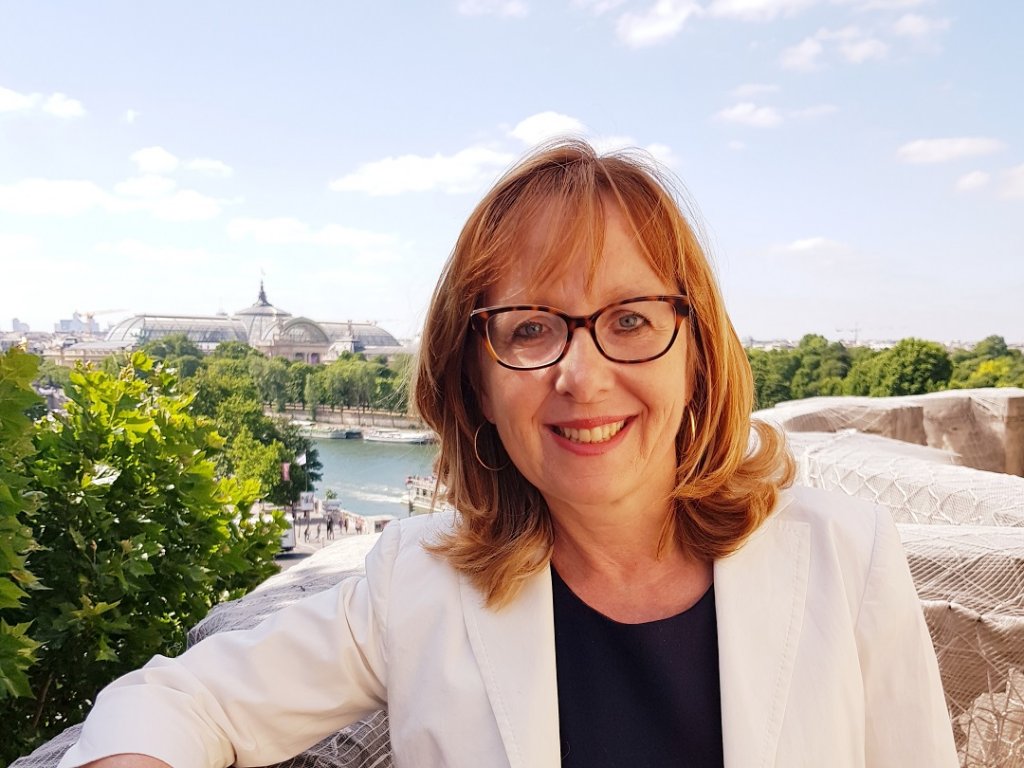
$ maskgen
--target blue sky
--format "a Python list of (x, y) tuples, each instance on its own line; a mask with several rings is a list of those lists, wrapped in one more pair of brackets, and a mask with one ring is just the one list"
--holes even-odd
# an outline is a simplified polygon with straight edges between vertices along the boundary
[(1024, 65), (1020, 52), (1024, 3), (885, 0), (456, 0), (432, 2), (35, 2), (0, 1), (0, 329), (8, 330), (13, 316), (43, 331), (75, 310), (96, 312), (104, 325), (132, 313), (208, 313), (237, 310), (254, 302), (261, 278), (274, 305), (319, 320), (375, 320), (401, 337), (417, 333), (434, 283), (469, 210), (497, 176), (530, 146), (554, 133), (581, 133), (602, 147), (635, 146), (649, 150), (682, 180), (701, 219), (736, 328), (744, 338), (795, 338), (812, 331), (834, 339), (906, 337), (972, 341), (993, 333), (1024, 342)]

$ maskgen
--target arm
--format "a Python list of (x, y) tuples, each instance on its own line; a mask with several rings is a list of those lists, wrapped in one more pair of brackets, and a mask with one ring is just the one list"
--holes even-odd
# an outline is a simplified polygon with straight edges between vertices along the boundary
[[(265, 765), (292, 757), (331, 733), (386, 705), (386, 666), (383, 630), (393, 560), (398, 548), (400, 526), (390, 526), (367, 558), (367, 577), (353, 578), (279, 611), (252, 630), (222, 632), (209, 637), (173, 660), (157, 656), (144, 667), (116, 681), (101, 692), (77, 743), (61, 760), (61, 768), (84, 765), (106, 756), (143, 754), (175, 767), (194, 766)], [(126, 762), (123, 766), (162, 764)]]
[(874, 545), (864, 593), (856, 623), (856, 633), (865, 691), (867, 766), (921, 765), (956, 768), (959, 764), (933, 646), (895, 525), (885, 508), (877, 508)]

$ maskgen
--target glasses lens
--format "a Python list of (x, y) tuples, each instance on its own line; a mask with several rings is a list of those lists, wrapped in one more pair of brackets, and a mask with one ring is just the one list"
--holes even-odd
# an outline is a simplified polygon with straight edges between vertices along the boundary
[(637, 361), (657, 356), (666, 351), (673, 341), (676, 330), (676, 315), (674, 306), (667, 301), (655, 300), (647, 300), (624, 303), (609, 307), (597, 318), (596, 327), (597, 339), (606, 356), (617, 361)]
[(567, 338), (567, 326), (563, 319), (546, 311), (529, 309), (500, 312), (490, 317), (487, 324), (488, 339), (499, 360), (509, 366), (520, 368), (538, 367), (553, 362), (561, 354)]

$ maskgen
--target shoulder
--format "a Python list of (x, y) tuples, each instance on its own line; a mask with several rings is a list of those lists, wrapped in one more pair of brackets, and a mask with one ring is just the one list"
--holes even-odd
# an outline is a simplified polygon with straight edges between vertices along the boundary
[(366, 569), (368, 576), (380, 575), (384, 572), (415, 572), (419, 570), (447, 569), (452, 570), (442, 559), (430, 553), (426, 547), (454, 529), (455, 523), (454, 514), (449, 512), (438, 512), (433, 514), (416, 516), (395, 521), (385, 527), (378, 540), (366, 558)]
[(879, 526), (894, 528), (890, 515), (886, 509), (874, 503), (838, 492), (801, 486), (793, 486), (781, 492), (775, 509), (764, 524), (769, 525), (803, 524), (809, 529), (813, 541), (824, 539), (836, 541), (848, 541), (863, 553), (870, 553), (879, 532)]
[(879, 505), (840, 493), (811, 488), (794, 486), (783, 492), (774, 511), (763, 527), (795, 527), (804, 531), (808, 542), (811, 583), (823, 587), (827, 584), (845, 591), (852, 606), (857, 606), (877, 582), (895, 569), (902, 573), (907, 567), (896, 527), (888, 510)]

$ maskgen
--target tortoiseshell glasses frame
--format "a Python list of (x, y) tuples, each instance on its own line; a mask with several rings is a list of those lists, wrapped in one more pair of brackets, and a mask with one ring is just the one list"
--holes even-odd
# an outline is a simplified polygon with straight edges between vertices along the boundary
[[(690, 315), (690, 303), (684, 294), (639, 296), (611, 303), (586, 316), (572, 316), (555, 307), (536, 304), (527, 304), (483, 307), (470, 312), (470, 325), (481, 336), (490, 355), (499, 365), (514, 370), (536, 370), (554, 365), (565, 357), (576, 329), (583, 328), (588, 331), (596, 347), (605, 358), (615, 363), (636, 364), (652, 361), (666, 354), (674, 343), (683, 320)], [(673, 318), (656, 318), (666, 321), (656, 328), (639, 311), (626, 314), (624, 318), (640, 318), (644, 325), (619, 327), (624, 341), (618, 342), (606, 336), (617, 329), (599, 325), (599, 320), (612, 310), (643, 304), (650, 310), (652, 301), (671, 309)], [(499, 321), (510, 313), (523, 313), (522, 320), (531, 327), (533, 334), (519, 337), (532, 348), (522, 353), (513, 351), (510, 344), (502, 344), (494, 338)], [(512, 318), (512, 330), (518, 333), (524, 327)], [(631, 346), (635, 348), (637, 356), (627, 353)], [(532, 356), (536, 358), (526, 362), (518, 358)], [(542, 325), (547, 320), (552, 320), (552, 325)], [(609, 352), (608, 346), (619, 347)]]

